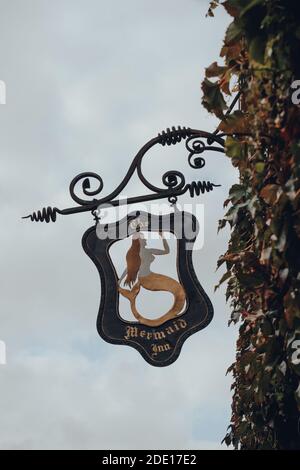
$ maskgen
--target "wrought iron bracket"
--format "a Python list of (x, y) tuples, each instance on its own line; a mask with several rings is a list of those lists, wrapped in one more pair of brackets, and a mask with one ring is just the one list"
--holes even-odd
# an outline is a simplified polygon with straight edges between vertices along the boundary
[[(69, 189), (71, 197), (79, 206), (62, 209), (55, 207), (46, 207), (24, 217), (37, 222), (56, 222), (57, 214), (66, 215), (89, 211), (97, 218), (96, 210), (100, 205), (107, 204), (114, 206), (144, 202), (158, 199), (167, 198), (171, 204), (177, 201), (177, 197), (189, 192), (192, 197), (208, 192), (221, 185), (206, 181), (193, 181), (187, 184), (183, 173), (175, 170), (171, 170), (163, 174), (162, 181), (164, 187), (160, 188), (149, 182), (142, 171), (142, 161), (147, 152), (156, 145), (167, 146), (176, 145), (185, 140), (185, 146), (188, 153), (188, 164), (195, 169), (202, 169), (205, 165), (204, 151), (224, 152), (225, 142), (224, 138), (227, 134), (210, 133), (205, 131), (178, 126), (166, 129), (150, 140), (138, 151), (131, 164), (125, 177), (115, 190), (103, 198), (94, 198), (103, 190), (103, 180), (98, 174), (91, 172), (80, 173), (71, 181)], [(117, 198), (127, 185), (135, 172), (142, 183), (151, 193), (130, 198), (126, 200)], [(90, 199), (83, 199), (76, 194), (76, 188), (81, 181), (81, 192)], [(91, 189), (91, 180), (97, 180), (97, 189)]]

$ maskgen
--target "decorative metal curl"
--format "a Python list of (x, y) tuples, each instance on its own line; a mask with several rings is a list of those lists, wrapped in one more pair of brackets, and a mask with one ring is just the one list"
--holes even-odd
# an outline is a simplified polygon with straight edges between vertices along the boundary
[(214, 187), (219, 187), (222, 185), (217, 185), (212, 183), (209, 181), (204, 181), (200, 182), (193, 181), (193, 182), (188, 184), (187, 186), (189, 191), (192, 198), (196, 196), (195, 195), (199, 196), (201, 192), (203, 195), (206, 191), (207, 192), (213, 191)]
[(224, 152), (224, 148), (222, 144), (222, 146), (213, 146), (212, 144), (214, 140), (211, 136), (206, 136), (207, 146), (204, 141), (197, 136), (191, 135), (186, 141), (186, 148), (189, 152), (188, 158), (188, 162), (191, 167), (197, 169), (203, 168), (206, 163), (204, 158), (197, 155), (201, 154), (206, 151), (211, 151)]
[(39, 210), (27, 216), (21, 218), (24, 218), (22, 219), (30, 218), (31, 221), (35, 221), (36, 222), (40, 221), (41, 222), (45, 221), (47, 223), (51, 222), (49, 221), (55, 222), (56, 220), (56, 214), (61, 212), (58, 208), (54, 207), (54, 208), (49, 207), (45, 208), (45, 206), (41, 211)]
[(206, 148), (205, 144), (202, 140), (197, 137), (193, 136), (191, 136), (186, 140), (186, 144), (185, 144), (188, 151), (192, 154), (198, 154), (203, 153)]
[(194, 156), (195, 154), (190, 153), (188, 157), (188, 162), (191, 167), (195, 169), (200, 169), (204, 167), (206, 163), (204, 158), (202, 157), (198, 157), (194, 158)]
[(165, 173), (162, 178), (163, 184), (174, 191), (180, 191), (185, 185), (185, 178), (184, 176), (181, 172), (172, 170)]
[[(85, 172), (78, 175), (71, 181), (69, 189), (71, 197), (79, 206), (62, 209), (48, 207), (23, 218), (30, 218), (31, 221), (38, 221), (55, 222), (57, 214), (67, 215), (82, 212), (89, 211), (95, 214), (95, 210), (103, 204), (108, 203), (112, 206), (116, 206), (124, 204), (131, 204), (158, 199), (166, 198), (170, 201), (174, 201), (179, 196), (187, 192), (193, 197), (213, 190), (213, 188), (219, 186), (210, 182), (199, 182), (186, 183), (184, 175), (178, 171), (172, 170), (165, 173), (162, 178), (163, 188), (157, 187), (147, 180), (142, 171), (142, 162), (143, 158), (149, 150), (157, 144), (164, 146), (175, 145), (186, 139), (186, 148), (189, 153), (188, 158), (188, 162), (191, 167), (195, 169), (199, 169), (203, 168), (205, 164), (205, 160), (202, 155), (204, 151), (211, 151), (224, 152), (224, 148), (225, 142), (222, 135), (217, 135), (204, 131), (178, 126), (177, 128), (173, 126), (158, 134), (158, 136), (148, 141), (139, 151), (133, 160), (122, 182), (108, 195), (100, 199), (94, 198), (103, 190), (103, 180), (98, 174), (91, 172)], [(128, 184), (135, 171), (136, 171), (140, 181), (153, 193), (130, 198), (126, 200), (117, 198)], [(81, 188), (83, 195), (93, 199), (86, 200), (76, 194), (75, 188), (82, 180)], [(95, 180), (99, 183), (96, 189), (91, 189), (91, 180)], [(207, 144), (203, 143), (206, 139)]]
[(172, 126), (172, 128), (167, 128), (166, 131), (163, 131), (157, 135), (160, 140), (160, 144), (164, 146), (167, 144), (169, 146), (181, 142), (181, 140), (186, 138), (186, 137), (190, 135), (192, 129), (184, 127), (182, 129), (179, 125), (178, 127)]
[[(103, 181), (101, 177), (97, 174), (92, 172), (85, 172), (78, 175), (72, 180), (70, 184), (69, 191), (71, 196), (74, 201), (81, 205), (86, 205), (91, 203), (91, 200), (85, 200), (77, 196), (75, 192), (75, 187), (81, 179), (82, 181), (82, 192), (87, 196), (94, 196), (98, 194), (102, 191), (103, 187)], [(98, 188), (94, 190), (90, 190), (91, 186), (90, 177), (98, 181)]]

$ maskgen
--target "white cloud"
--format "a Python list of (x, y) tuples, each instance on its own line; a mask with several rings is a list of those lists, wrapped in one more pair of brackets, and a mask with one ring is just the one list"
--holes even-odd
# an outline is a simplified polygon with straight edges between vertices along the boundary
[[(144, 363), (136, 354), (128, 354), (127, 348), (118, 347), (114, 350), (108, 350), (100, 357), (91, 359), (74, 348), (67, 351), (47, 351), (33, 354), (25, 351), (19, 351), (17, 356), (8, 357), (8, 365), (0, 370), (2, 375), (0, 408), (1, 416), (1, 448), (81, 448), (85, 449), (144, 448), (187, 448), (197, 442), (190, 433), (196, 424), (192, 419), (198, 408), (217, 409), (221, 398), (228, 397), (223, 377), (219, 374), (214, 374), (211, 363), (214, 357), (214, 369), (218, 370), (221, 363), (224, 367), (224, 359), (214, 348), (214, 344), (206, 338), (202, 338), (202, 346), (194, 342), (184, 347), (183, 355), (174, 365), (164, 369), (153, 368)], [(198, 423), (205, 426), (207, 434), (211, 435), (210, 422)], [(222, 438), (222, 430), (217, 430), (216, 435)]]

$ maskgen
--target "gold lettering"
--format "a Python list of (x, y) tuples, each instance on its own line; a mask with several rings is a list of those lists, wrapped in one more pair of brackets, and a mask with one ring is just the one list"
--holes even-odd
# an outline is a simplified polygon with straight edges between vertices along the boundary
[(126, 326), (126, 335), (124, 335), (124, 339), (127, 339), (134, 338), (138, 337), (138, 331), (137, 327)]
[(165, 343), (161, 345), (152, 344), (151, 346), (152, 352), (152, 356), (157, 356), (158, 353), (162, 353), (162, 352), (170, 350), (171, 348), (170, 344), (166, 343)]
[[(135, 326), (127, 326), (125, 332), (124, 339), (139, 338), (137, 337), (145, 338), (148, 340), (154, 339), (157, 340), (162, 340), (166, 338), (166, 335), (173, 335), (176, 331), (180, 331), (180, 329), (185, 329), (188, 325), (187, 321), (183, 319), (178, 319), (172, 322), (172, 326), (167, 326), (163, 331), (148, 332), (145, 330), (140, 330)], [(160, 352), (156, 350), (155, 353)]]
[(169, 334), (169, 335), (174, 333), (174, 331), (172, 327), (170, 326), (166, 328), (166, 333)]
[(159, 340), (160, 339), (164, 339), (165, 337), (165, 335), (163, 331), (159, 332), (154, 332), (153, 337), (154, 335), (154, 338)]
[(152, 344), (151, 346), (152, 350), (152, 356), (157, 356), (157, 346), (156, 344)]
[(181, 328), (184, 329), (187, 327), (187, 323), (186, 321), (182, 319), (178, 319), (178, 322)]

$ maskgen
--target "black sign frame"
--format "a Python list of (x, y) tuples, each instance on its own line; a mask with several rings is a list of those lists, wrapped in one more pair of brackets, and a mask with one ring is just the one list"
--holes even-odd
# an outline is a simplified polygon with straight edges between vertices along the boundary
[[(88, 229), (83, 236), (82, 245), (84, 250), (94, 263), (99, 273), (101, 284), (101, 297), (97, 320), (97, 330), (100, 336), (107, 342), (114, 344), (127, 345), (136, 349), (150, 365), (159, 367), (168, 366), (176, 360), (186, 339), (193, 334), (206, 327), (211, 321), (213, 317), (213, 307), (209, 298), (202, 287), (194, 270), (192, 258), (193, 246), (199, 230), (198, 222), (195, 216), (186, 212), (177, 211), (171, 214), (161, 215), (155, 215), (145, 212), (139, 212), (131, 213), (121, 220), (113, 224), (103, 225), (98, 224)], [(187, 299), (185, 311), (175, 319), (169, 320), (158, 327), (152, 327), (135, 322), (125, 321), (119, 314), (118, 276), (110, 255), (109, 251), (113, 244), (132, 234), (135, 229), (130, 228), (130, 224), (136, 217), (149, 221), (146, 227), (140, 227), (144, 231), (155, 231), (166, 230), (174, 234), (177, 240), (177, 267), (178, 277), (185, 290)], [(127, 229), (125, 233), (115, 236), (125, 224)], [(193, 228), (191, 238), (183, 228), (189, 227), (188, 231)], [(97, 235), (97, 231), (107, 235), (101, 239)], [(110, 237), (111, 228), (114, 232), (114, 237)]]

